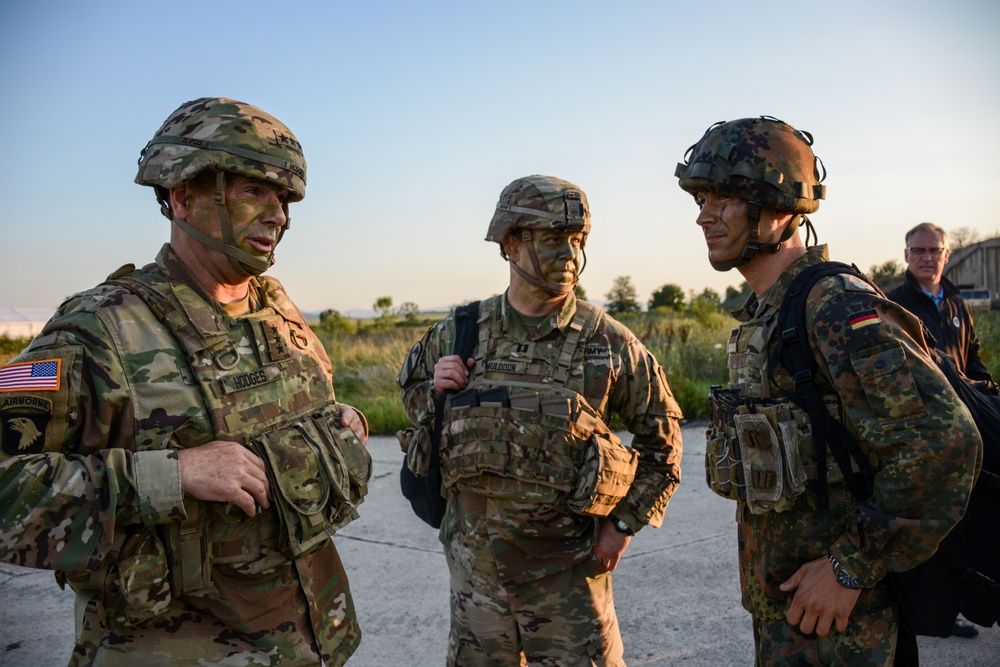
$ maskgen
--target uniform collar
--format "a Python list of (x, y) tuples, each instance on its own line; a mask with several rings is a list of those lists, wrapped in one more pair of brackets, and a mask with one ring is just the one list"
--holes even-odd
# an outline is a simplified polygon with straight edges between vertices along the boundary
[[(960, 294), (960, 290), (950, 281), (946, 277), (942, 276), (940, 284), (941, 288), (940, 295), (940, 299), (950, 298), (956, 295)], [(920, 294), (924, 294), (933, 299), (920, 285), (915, 276), (907, 268), (904, 280), (907, 285)]]
[(829, 257), (827, 244), (810, 247), (805, 254), (797, 258), (787, 266), (772, 286), (759, 295), (752, 293), (744, 305), (738, 310), (733, 312), (733, 316), (740, 321), (745, 322), (755, 317), (762, 315), (765, 310), (772, 309), (777, 310), (780, 305), (794, 278), (806, 268), (815, 264), (828, 261)]
[(519, 338), (529, 338), (533, 340), (541, 339), (556, 331), (561, 331), (572, 322), (577, 310), (577, 301), (574, 293), (569, 293), (559, 309), (555, 310), (543, 319), (533, 332), (529, 335), (520, 318), (510, 303), (505, 292), (500, 300), (501, 316), (504, 332)]
[[(154, 261), (172, 286), (173, 291), (190, 317), (204, 331), (214, 332), (224, 330), (229, 317), (224, 308), (217, 300), (206, 292), (183, 263), (170, 244), (165, 243)], [(274, 292), (279, 289), (277, 281), (268, 280), (263, 277), (251, 277), (248, 291), (256, 303), (255, 311), (270, 306), (287, 320), (298, 322), (304, 326), (304, 320), (297, 310), (281, 299), (276, 299)], [(201, 302), (208, 305), (218, 317), (209, 319), (205, 317)]]

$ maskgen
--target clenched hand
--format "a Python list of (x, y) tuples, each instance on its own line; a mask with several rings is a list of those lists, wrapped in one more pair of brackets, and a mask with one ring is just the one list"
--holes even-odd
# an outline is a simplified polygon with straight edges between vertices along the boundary
[(256, 506), (269, 507), (270, 490), (263, 461), (252, 452), (241, 444), (228, 441), (213, 441), (197, 447), (178, 450), (182, 491), (183, 495), (205, 501), (233, 503), (251, 517), (256, 514)]
[(438, 395), (443, 394), (447, 391), (458, 391), (464, 388), (469, 379), (469, 370), (474, 364), (474, 359), (470, 358), (463, 362), (459, 355), (448, 355), (438, 359), (435, 365), (433, 384), (434, 390)]

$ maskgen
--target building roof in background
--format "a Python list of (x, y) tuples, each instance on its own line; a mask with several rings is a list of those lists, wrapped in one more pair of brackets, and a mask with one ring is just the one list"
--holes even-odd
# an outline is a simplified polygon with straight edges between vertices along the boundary
[(18, 308), (0, 307), (0, 323), (31, 322), (47, 322), (54, 314), (57, 309), (49, 307), (34, 307)]
[(968, 257), (981, 248), (996, 247), (1000, 247), (1000, 237), (994, 237), (965, 247), (952, 253), (948, 263), (945, 268), (945, 271), (956, 267), (965, 261)]

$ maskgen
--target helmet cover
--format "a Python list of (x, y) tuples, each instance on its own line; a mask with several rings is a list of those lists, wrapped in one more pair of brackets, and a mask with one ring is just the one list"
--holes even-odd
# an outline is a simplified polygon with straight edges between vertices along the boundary
[(514, 180), (502, 191), (486, 236), (487, 241), (501, 243), (505, 237), (515, 229), (549, 229), (561, 232), (581, 232), (586, 235), (590, 230), (590, 210), (585, 193), (576, 185), (554, 177), (534, 175)]
[(160, 186), (169, 190), (180, 186), (205, 169), (233, 172), (281, 186), (289, 191), (289, 201), (299, 201), (305, 196), (306, 162), (299, 141), (283, 123), (255, 106), (227, 98), (201, 98), (183, 104), (169, 116), (141, 153), (135, 182), (143, 185)]
[(826, 173), (819, 174), (822, 164), (812, 151), (813, 136), (772, 117), (763, 116), (713, 124), (700, 140), (685, 153), (685, 161), (678, 164), (675, 173), (681, 188), (690, 193), (709, 192), (738, 197), (780, 212), (805, 214), (815, 212), (826, 193), (826, 186), (820, 185)]

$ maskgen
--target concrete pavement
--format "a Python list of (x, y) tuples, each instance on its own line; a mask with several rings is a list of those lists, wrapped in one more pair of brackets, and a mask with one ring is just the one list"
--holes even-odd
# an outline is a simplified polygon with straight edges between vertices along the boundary
[[(703, 484), (704, 425), (695, 424), (684, 428), (683, 482), (669, 507), (663, 528), (644, 530), (635, 537), (614, 576), (615, 597), (629, 667), (721, 667), (753, 665), (753, 650), (749, 616), (740, 605), (733, 503), (718, 498)], [(365, 639), (349, 664), (359, 667), (437, 667), (444, 664), (448, 630), (448, 573), (436, 532), (414, 517), (398, 489), (398, 472), (402, 455), (394, 438), (376, 437), (368, 443), (376, 466), (367, 501), (360, 507), (361, 518), (334, 537), (350, 577)], [(73, 628), (72, 593), (58, 590), (51, 573), (0, 564), (0, 665), (7, 667), (45, 667), (66, 665), (71, 648)], [(979, 638), (919, 638), (922, 667), (1000, 667), (1000, 628), (981, 629)]]

